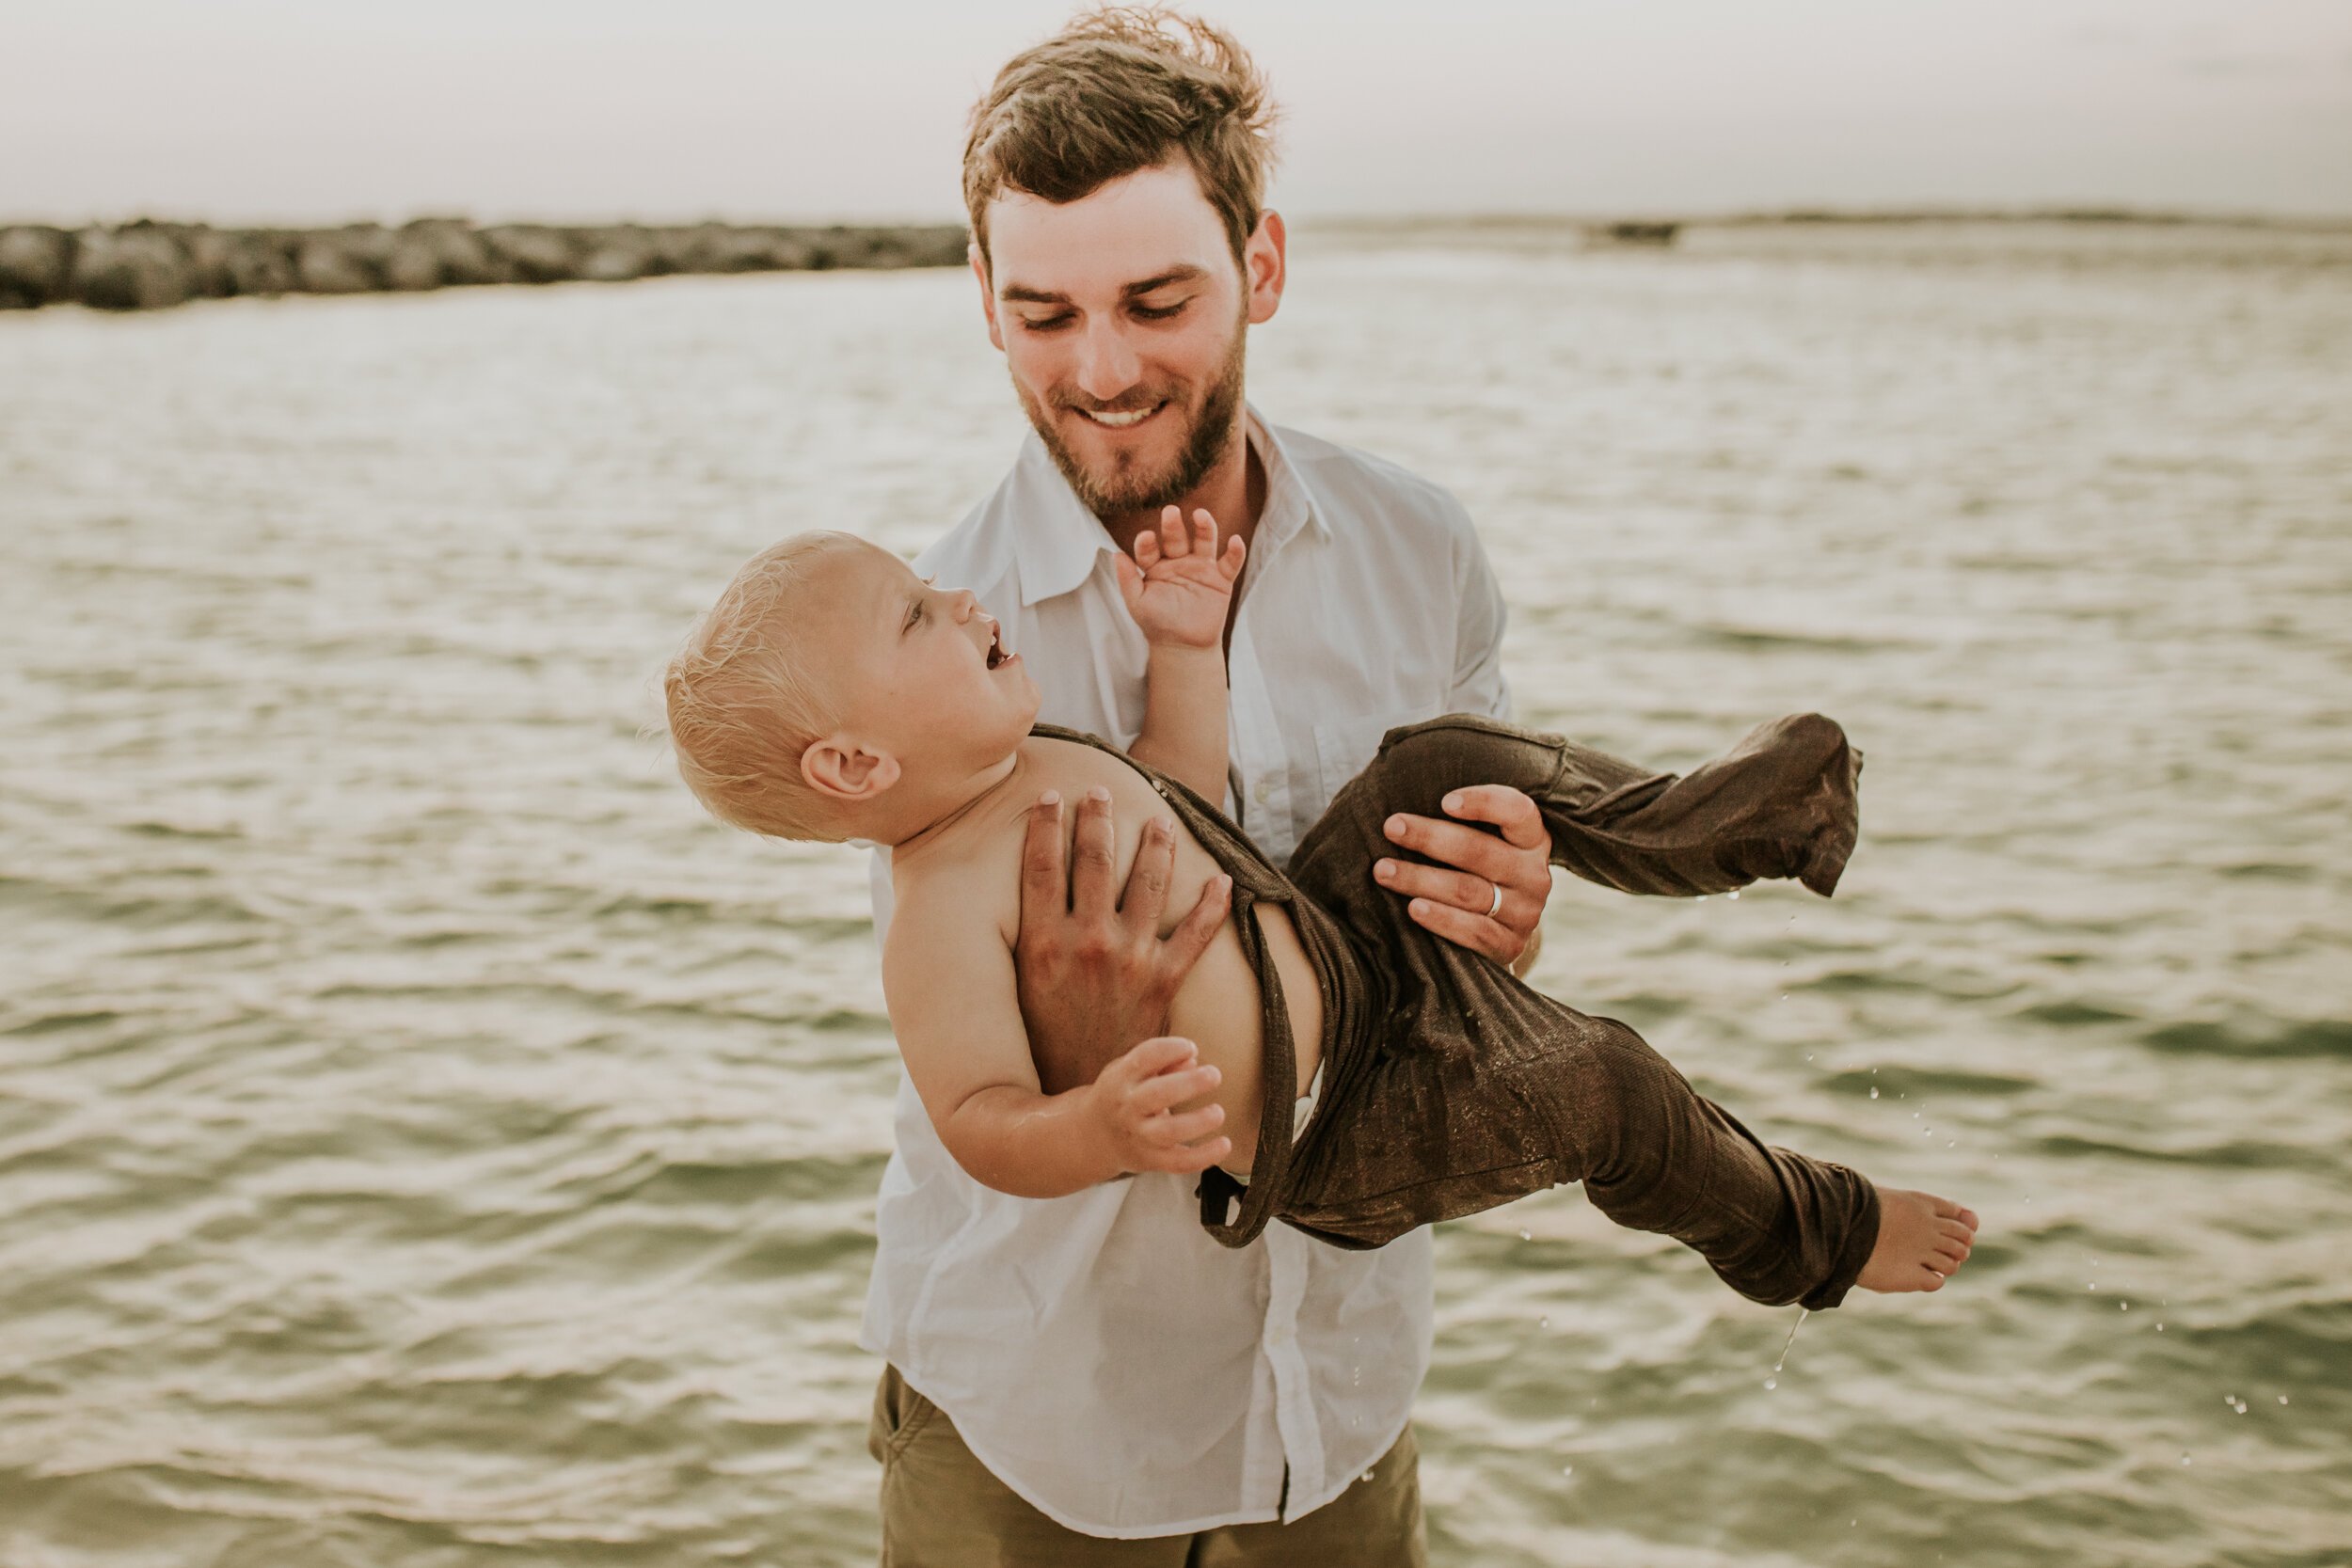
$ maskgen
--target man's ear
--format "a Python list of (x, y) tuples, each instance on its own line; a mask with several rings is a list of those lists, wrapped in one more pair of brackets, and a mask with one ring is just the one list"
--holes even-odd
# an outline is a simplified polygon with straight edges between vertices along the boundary
[(1286, 281), (1286, 227), (1279, 213), (1269, 208), (1263, 210), (1257, 226), (1245, 245), (1244, 270), (1248, 290), (1248, 319), (1253, 325), (1270, 320), (1277, 312)]
[(979, 242), (976, 238), (967, 245), (967, 260), (978, 283), (989, 337), (992, 343), (1002, 353), (1005, 347), (993, 290), (988, 259)]
[(801, 770), (805, 783), (821, 797), (839, 805), (870, 804), (897, 783), (901, 773), (897, 758), (864, 745), (847, 734), (838, 732), (810, 744), (802, 754)]

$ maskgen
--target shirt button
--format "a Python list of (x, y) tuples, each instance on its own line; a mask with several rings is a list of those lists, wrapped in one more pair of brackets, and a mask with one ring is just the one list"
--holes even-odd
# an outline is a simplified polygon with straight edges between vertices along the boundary
[(1270, 800), (1276, 784), (1270, 776), (1260, 779), (1253, 791), (1253, 799), (1261, 805), (1266, 804)]

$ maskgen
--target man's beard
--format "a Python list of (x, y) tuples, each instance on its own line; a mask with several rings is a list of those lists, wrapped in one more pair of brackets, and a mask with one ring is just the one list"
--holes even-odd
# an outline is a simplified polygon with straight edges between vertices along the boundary
[[(1045, 407), (1015, 378), (1015, 389), (1022, 406), (1058, 468), (1081, 501), (1101, 519), (1159, 511), (1197, 488), (1226, 452), (1242, 406), (1247, 327), (1237, 323), (1232, 342), (1174, 461), (1159, 473), (1141, 471), (1131, 464), (1105, 477), (1089, 470), (1061, 436), (1055, 415), (1060, 408), (1079, 405), (1060, 403)], [(1169, 413), (1178, 413), (1171, 395)]]

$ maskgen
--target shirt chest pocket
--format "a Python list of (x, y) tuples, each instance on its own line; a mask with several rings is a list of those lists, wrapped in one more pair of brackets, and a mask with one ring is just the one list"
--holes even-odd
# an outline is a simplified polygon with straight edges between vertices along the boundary
[(1321, 792), (1326, 801), (1372, 760), (1388, 730), (1438, 716), (1433, 708), (1418, 706), (1316, 723), (1314, 732)]

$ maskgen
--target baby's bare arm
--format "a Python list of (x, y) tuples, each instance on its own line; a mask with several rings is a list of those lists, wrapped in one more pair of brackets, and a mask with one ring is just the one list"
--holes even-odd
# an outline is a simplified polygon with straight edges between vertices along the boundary
[(1011, 1196), (1052, 1198), (1137, 1170), (1197, 1172), (1230, 1153), (1230, 1140), (1214, 1135), (1223, 1112), (1214, 1105), (1179, 1115), (1172, 1108), (1212, 1091), (1218, 1080), (1215, 1069), (1195, 1067), (1192, 1042), (1163, 1037), (1145, 1041), (1113, 1061), (1092, 1084), (1054, 1096), (1042, 1093), (1021, 1019), (1012, 957), (991, 899), (957, 883), (976, 879), (948, 877), (932, 885), (902, 886), (882, 961), (888, 1011), (910, 1076), (945, 1146), (973, 1179)]
[(1136, 537), (1134, 560), (1117, 558), (1122, 594), (1149, 643), (1144, 723), (1130, 754), (1216, 803), (1223, 800), (1228, 764), (1228, 687), (1222, 639), (1247, 548), (1236, 533), (1218, 550), (1218, 526), (1208, 512), (1198, 509), (1188, 529), (1176, 506), (1165, 508), (1158, 532), (1147, 530)]

